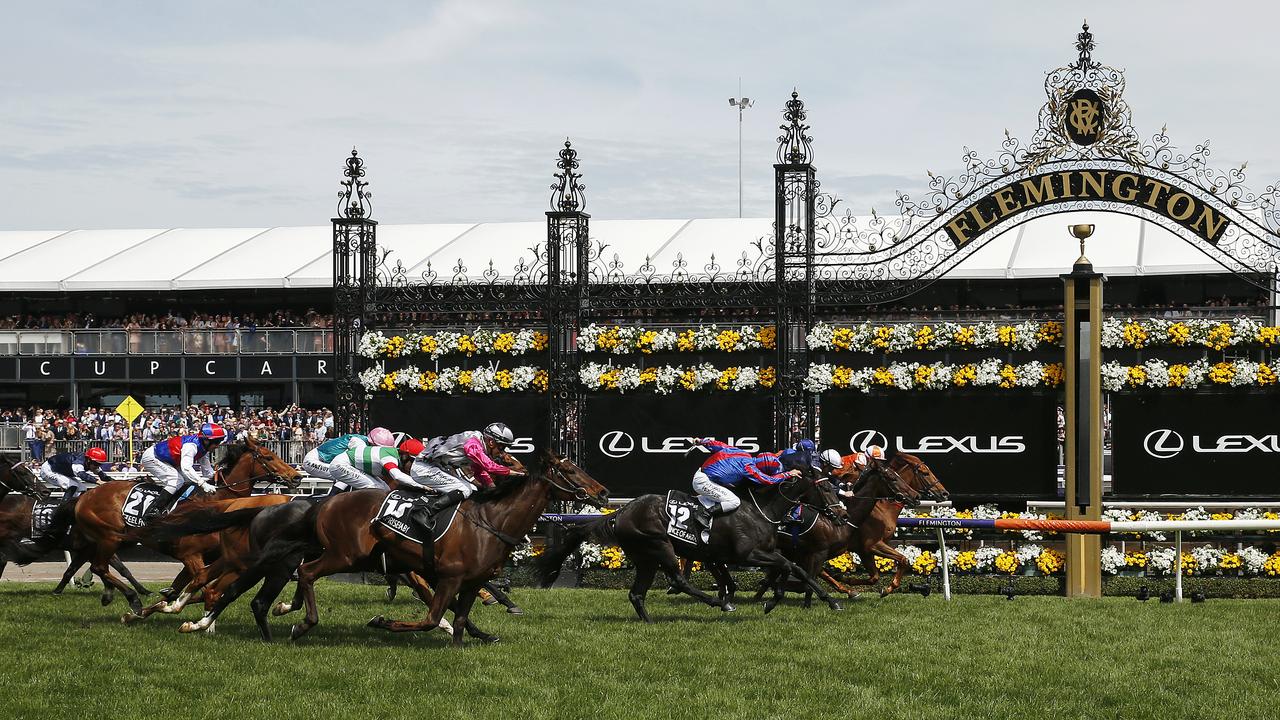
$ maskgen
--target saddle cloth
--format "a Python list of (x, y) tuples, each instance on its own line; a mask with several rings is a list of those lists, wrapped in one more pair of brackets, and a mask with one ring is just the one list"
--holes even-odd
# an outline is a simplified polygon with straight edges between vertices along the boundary
[(121, 509), (123, 521), (127, 527), (140, 528), (146, 524), (144, 518), (147, 512), (157, 501), (162, 491), (160, 487), (147, 483), (137, 483), (129, 492), (125, 499)]
[(665, 506), (668, 517), (667, 534), (672, 538), (693, 545), (706, 543), (714, 519), (696, 497), (679, 490), (670, 490), (667, 495)]
[[(422, 543), (427, 529), (410, 518), (411, 512), (416, 506), (424, 503), (433, 496), (418, 490), (397, 489), (387, 495), (376, 514), (373, 521), (379, 523), (399, 535), (413, 542)], [(460, 502), (446, 508), (433, 516), (434, 524), (433, 540), (439, 540), (449, 529), (453, 523), (459, 508)]]
[(32, 522), (31, 527), (31, 539), (41, 538), (49, 528), (53, 521), (55, 513), (62, 503), (62, 499), (56, 500), (41, 499), (35, 501), (31, 513)]

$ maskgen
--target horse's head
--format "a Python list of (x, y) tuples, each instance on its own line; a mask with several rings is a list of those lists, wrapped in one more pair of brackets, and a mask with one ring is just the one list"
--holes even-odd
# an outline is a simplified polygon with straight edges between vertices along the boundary
[(8, 456), (0, 456), (0, 490), (7, 492), (11, 491), (33, 497), (46, 498), (49, 494), (48, 488), (40, 481), (36, 475), (27, 465), (17, 462)]
[(903, 477), (913, 489), (926, 499), (937, 502), (949, 501), (949, 493), (931, 469), (918, 457), (911, 454), (890, 450), (886, 452), (889, 467)]
[(920, 493), (916, 490), (894, 470), (889, 467), (888, 462), (868, 455), (866, 459), (867, 465), (861, 472), (853, 491), (855, 497), (862, 498), (891, 499), (907, 507), (917, 507), (920, 503)]
[(528, 471), (526, 467), (521, 461), (505, 450), (501, 450), (492, 456), (495, 461), (509, 468), (515, 473), (528, 475)]
[(560, 458), (551, 450), (543, 450), (538, 457), (541, 473), (553, 489), (553, 497), (565, 501), (573, 500), (587, 503), (599, 508), (607, 507), (609, 494), (605, 487), (570, 460)]
[(798, 479), (806, 486), (801, 495), (802, 501), (817, 508), (821, 513), (832, 519), (842, 523), (848, 518), (848, 513), (837, 492), (835, 487), (830, 481), (814, 472), (810, 471)]
[(302, 474), (252, 437), (246, 436), (242, 443), (237, 443), (227, 446), (227, 453), (220, 465), (223, 485), (234, 493), (250, 494), (255, 484), (263, 480), (295, 489), (301, 482)]

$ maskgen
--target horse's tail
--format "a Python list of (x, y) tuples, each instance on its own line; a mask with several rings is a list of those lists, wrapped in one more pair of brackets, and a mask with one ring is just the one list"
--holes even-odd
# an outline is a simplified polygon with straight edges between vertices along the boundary
[(593, 538), (609, 544), (616, 544), (615, 522), (614, 513), (583, 524), (568, 528), (565, 533), (563, 541), (555, 545), (548, 545), (538, 564), (541, 587), (546, 588), (551, 586), (559, 576), (563, 562), (587, 540)]
[(262, 544), (260, 549), (252, 558), (251, 566), (253, 570), (265, 569), (300, 553), (304, 554), (318, 549), (320, 545), (315, 535), (317, 514), (324, 503), (302, 500), (274, 506), (273, 515), (267, 519), (271, 525), (268, 536)]
[(134, 539), (160, 543), (172, 541), (185, 536), (205, 534), (230, 528), (247, 526), (257, 515), (269, 506), (260, 506), (224, 512), (224, 505), (220, 503), (215, 505), (193, 509), (191, 511), (161, 518), (140, 529), (134, 533)]

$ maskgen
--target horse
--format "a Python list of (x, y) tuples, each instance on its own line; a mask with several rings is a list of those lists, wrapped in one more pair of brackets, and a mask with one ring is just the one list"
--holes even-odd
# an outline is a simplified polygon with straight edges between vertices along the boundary
[[(75, 511), (77, 529), (91, 545), (91, 569), (105, 583), (123, 591), (131, 610), (122, 617), (122, 622), (130, 622), (144, 616), (144, 610), (137, 596), (109, 572), (106, 561), (122, 546), (142, 539), (142, 534), (125, 527), (122, 506), (130, 490), (139, 483), (132, 481), (114, 481), (99, 485), (83, 494), (78, 500)], [(214, 501), (250, 496), (256, 482), (265, 479), (273, 483), (297, 485), (302, 474), (252, 438), (228, 446), (215, 477), (216, 491), (207, 495), (198, 491), (193, 498), (170, 513), (179, 515)], [(204, 554), (217, 548), (217, 537), (183, 537), (172, 543), (143, 543), (183, 562), (185, 572), (192, 581), (203, 580), (205, 572)], [(185, 583), (175, 579), (175, 588), (182, 588)]]
[[(55, 511), (42, 541), (31, 544), (21, 542), (29, 539), (32, 527), (32, 512), (37, 500), (48, 500), (49, 490), (26, 465), (14, 462), (10, 457), (0, 456), (0, 521), (0, 546), (7, 550), (0, 553), (0, 576), (10, 561), (20, 564), (26, 564), (55, 549), (67, 550), (73, 557), (62, 580), (52, 593), (59, 595), (83, 563), (74, 535), (68, 531), (73, 529), (75, 500), (62, 503)], [(150, 595), (151, 591), (136, 579), (119, 558), (113, 555), (109, 565), (118, 572), (141, 594)], [(114, 588), (104, 587), (101, 604), (108, 605), (114, 598)]]
[[(397, 621), (378, 616), (370, 620), (368, 626), (398, 632), (431, 630), (438, 626), (447, 607), (454, 608), (452, 645), (462, 647), (464, 630), (486, 642), (497, 642), (499, 638), (479, 631), (469, 621), (469, 612), (483, 583), (489, 580), (534, 524), (551, 499), (583, 501), (602, 508), (607, 503), (608, 491), (576, 465), (545, 450), (537, 454), (531, 470), (525, 477), (512, 477), (461, 502), (452, 527), (434, 545), (434, 561), (426, 568), (420, 544), (402, 537), (372, 521), (388, 493), (380, 490), (362, 490), (344, 493), (316, 503), (290, 503), (233, 524), (249, 524), (251, 544), (260, 549), (255, 564), (227, 589), (213, 610), (195, 624), (197, 630), (213, 622), (230, 602), (261, 580), (266, 580), (250, 605), (265, 640), (269, 638), (265, 614), (284, 615), (305, 604), (305, 619), (291, 628), (291, 639), (298, 640), (319, 623), (313, 583), (321, 577), (344, 571), (373, 571), (391, 574), (411, 571), (410, 580), (423, 576), (435, 586), (427, 617), (419, 622)], [(296, 567), (298, 583), (294, 603), (270, 605)], [(169, 532), (182, 533), (192, 529), (180, 521)], [(232, 525), (231, 518), (211, 519), (212, 524)]]
[[(654, 622), (645, 608), (645, 597), (660, 567), (680, 591), (724, 612), (734, 612), (732, 579), (717, 575), (724, 583), (719, 597), (713, 597), (693, 587), (679, 572), (678, 556), (708, 564), (749, 564), (793, 572), (803, 579), (836, 611), (841, 606), (798, 567), (777, 551), (775, 528), (797, 504), (809, 504), (836, 516), (839, 502), (830, 483), (803, 475), (758, 490), (749, 488), (741, 506), (734, 512), (718, 517), (713, 524), (706, 544), (675, 543), (667, 532), (669, 518), (664, 495), (650, 494), (638, 497), (614, 514), (569, 531), (563, 545), (545, 553), (541, 564), (541, 585), (546, 588), (554, 581), (565, 558), (591, 536), (620, 547), (635, 566), (637, 572), (628, 596), (639, 618), (646, 623)], [(783, 598), (780, 582), (773, 598), (765, 604), (766, 615)]]
[[(848, 547), (857, 554), (870, 575), (865, 579), (850, 580), (846, 587), (824, 570), (821, 577), (842, 593), (854, 595), (853, 585), (876, 585), (881, 574), (874, 561), (876, 555), (891, 558), (895, 563), (895, 573), (890, 585), (879, 592), (882, 598), (898, 589), (911, 563), (888, 543), (896, 531), (898, 517), (904, 505), (893, 500), (883, 499), (876, 502), (870, 512), (858, 526), (855, 536)], [(934, 473), (917, 455), (890, 450), (886, 454), (886, 460), (890, 468), (901, 475), (921, 497), (939, 502), (949, 500), (949, 493)], [(833, 473), (833, 478), (849, 482), (857, 481), (859, 470), (853, 462), (854, 455), (843, 456), (843, 465)]]

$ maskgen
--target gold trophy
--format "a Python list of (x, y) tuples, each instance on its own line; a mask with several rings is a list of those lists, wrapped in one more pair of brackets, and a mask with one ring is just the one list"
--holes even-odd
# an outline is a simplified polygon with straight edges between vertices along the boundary
[(1074, 224), (1068, 226), (1069, 233), (1074, 237), (1079, 240), (1080, 246), (1080, 256), (1075, 262), (1076, 266), (1084, 265), (1091, 266), (1091, 262), (1085, 255), (1085, 242), (1093, 233), (1095, 229), (1095, 224)]

